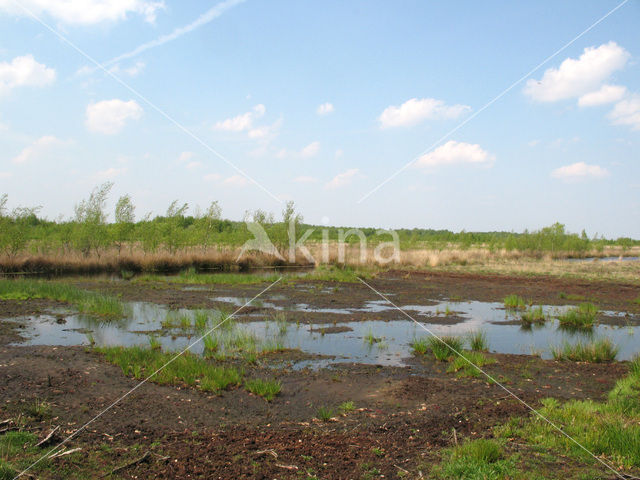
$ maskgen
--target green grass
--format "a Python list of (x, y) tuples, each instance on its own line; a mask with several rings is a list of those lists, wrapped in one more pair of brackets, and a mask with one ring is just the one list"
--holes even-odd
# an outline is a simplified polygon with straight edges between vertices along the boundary
[(551, 352), (555, 360), (565, 360), (596, 363), (614, 361), (620, 349), (607, 338), (590, 342), (579, 342), (572, 344), (565, 342), (559, 347), (552, 347)]
[(545, 323), (547, 318), (543, 310), (542, 306), (533, 307), (528, 309), (524, 312), (521, 313), (521, 321), (525, 324), (540, 324)]
[(316, 414), (316, 418), (324, 422), (328, 422), (334, 415), (334, 411), (330, 408), (323, 406), (322, 406), (317, 409)]
[(521, 297), (512, 293), (504, 298), (504, 304), (505, 308), (510, 309), (526, 309), (527, 305), (526, 301)]
[[(549, 398), (542, 401), (541, 414), (560, 427), (568, 435), (574, 439), (595, 455), (616, 467), (623, 468), (640, 467), (640, 376), (634, 366), (628, 376), (618, 381), (605, 402), (595, 402), (591, 400), (575, 400), (562, 404), (557, 399)], [(592, 457), (576, 444), (558, 432), (538, 416), (533, 414), (526, 418), (515, 418), (506, 424), (496, 429), (496, 434), (506, 438), (520, 438), (534, 445), (547, 449), (552, 449), (590, 463), (596, 462)]]
[(459, 377), (469, 376), (470, 377), (478, 377), (483, 374), (474, 366), (480, 367), (480, 368), (486, 365), (496, 363), (495, 359), (487, 357), (481, 352), (471, 351), (473, 352), (460, 352), (462, 356), (455, 356), (447, 370), (448, 373), (456, 372)]
[(593, 304), (588, 302), (584, 302), (575, 307), (568, 310), (564, 313), (558, 316), (558, 319), (561, 325), (564, 326), (579, 328), (589, 328), (593, 326), (599, 309)]
[(446, 451), (444, 461), (432, 469), (433, 478), (445, 480), (491, 480), (519, 478), (515, 460), (511, 458), (506, 458), (500, 445), (496, 440), (478, 439), (472, 441), (468, 441), (461, 445)]
[(461, 352), (463, 347), (463, 342), (460, 338), (452, 336), (443, 336), (439, 338), (433, 337), (428, 337), (427, 341), (432, 352), (435, 358), (440, 361), (447, 361), (451, 356), (456, 355), (455, 351)]
[(276, 324), (278, 329), (278, 333), (281, 335), (286, 335), (289, 327), (289, 325), (287, 321), (286, 314), (283, 312), (279, 312), (275, 315), (274, 316), (274, 320)]
[(203, 354), (206, 358), (212, 357), (218, 351), (219, 347), (219, 340), (218, 336), (212, 333), (210, 333), (202, 337), (204, 347)]
[(368, 329), (370, 330), (367, 332), (363, 338), (364, 343), (369, 344), (367, 345), (371, 346), (382, 341), (382, 338), (374, 336), (372, 329)]
[(471, 350), (476, 351), (488, 351), (489, 347), (488, 339), (486, 332), (479, 330), (481, 331), (474, 331), (469, 334), (469, 343)]
[(632, 303), (634, 303), (638, 305), (640, 305), (640, 294), (637, 298), (632, 301)]
[(418, 354), (422, 355), (426, 354), (429, 349), (429, 342), (427, 337), (423, 337), (421, 338), (414, 338), (410, 344), (414, 353), (414, 354)]
[[(243, 373), (234, 368), (217, 366), (199, 356), (186, 352), (149, 379), (155, 383), (176, 385), (185, 384), (206, 391), (217, 392), (241, 384)], [(132, 375), (138, 379), (143, 379), (150, 375), (163, 366), (173, 358), (173, 354), (138, 346), (126, 347), (98, 347), (94, 350), (102, 354), (108, 362), (119, 366), (125, 375)]]
[(266, 401), (270, 401), (277, 395), (281, 392), (281, 382), (275, 379), (271, 380), (256, 379), (246, 380), (244, 385), (246, 390), (250, 391), (250, 392), (263, 397)]
[(0, 279), (0, 300), (11, 300), (48, 299), (68, 303), (83, 313), (107, 316), (123, 316), (125, 312), (123, 304), (117, 298), (99, 293), (87, 291), (64, 283), (52, 281), (28, 280), (21, 279), (17, 280)]
[(560, 299), (564, 299), (572, 301), (584, 301), (585, 297), (581, 295), (573, 294), (567, 294), (563, 292), (561, 292), (557, 295)]
[(346, 401), (342, 403), (337, 407), (338, 411), (342, 414), (345, 414), (355, 410), (355, 403), (352, 401)]

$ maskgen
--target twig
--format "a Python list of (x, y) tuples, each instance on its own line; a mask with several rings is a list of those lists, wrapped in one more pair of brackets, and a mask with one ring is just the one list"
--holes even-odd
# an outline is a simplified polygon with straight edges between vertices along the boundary
[(52, 438), (55, 433), (60, 427), (61, 426), (56, 426), (47, 436), (36, 445), (36, 447), (41, 447), (47, 444)]
[(291, 470), (296, 470), (300, 469), (296, 466), (294, 465), (288, 465), (276, 464), (275, 466), (277, 467), (286, 469)]
[(119, 467), (117, 467), (109, 472), (102, 475), (100, 478), (105, 478), (103, 477), (114, 475), (114, 474), (126, 469), (143, 462), (147, 461), (150, 456), (150, 452), (148, 450), (144, 455), (137, 459), (135, 459), (128, 463)]
[(265, 449), (267, 450), (256, 451), (255, 454), (258, 455), (270, 455), (277, 459), (278, 455), (273, 449)]
[(82, 450), (83, 449), (79, 447), (73, 449), (57, 453), (50, 456), (49, 459), (53, 459), (68, 455)]

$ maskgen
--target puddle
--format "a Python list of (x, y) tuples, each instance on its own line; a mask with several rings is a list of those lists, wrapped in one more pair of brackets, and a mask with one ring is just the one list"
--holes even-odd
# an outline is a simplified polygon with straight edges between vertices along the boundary
[(576, 258), (572, 258), (566, 259), (566, 261), (573, 262), (613, 262), (640, 261), (640, 256), (611, 256), (609, 257), (596, 257)]
[[(405, 365), (404, 359), (411, 356), (410, 343), (414, 338), (429, 335), (425, 330), (399, 313), (395, 319), (303, 325), (266, 320), (269, 312), (259, 313), (261, 320), (254, 320), (255, 313), (236, 323), (233, 332), (221, 327), (216, 334), (222, 346), (227, 342), (249, 342), (257, 351), (269, 345), (297, 349), (309, 354), (331, 356), (335, 358), (300, 362), (298, 367), (313, 365), (317, 367), (339, 362), (352, 362), (398, 366)], [(526, 328), (498, 302), (439, 302), (434, 305), (410, 305), (402, 306), (410, 315), (436, 335), (452, 335), (461, 336), (480, 329), (486, 332), (491, 352), (517, 354), (542, 354), (543, 358), (550, 358), (549, 347), (567, 342), (585, 341), (608, 336), (619, 348), (618, 360), (629, 360), (639, 349), (640, 326), (627, 326), (595, 325), (591, 331), (574, 331), (561, 328), (556, 320)], [(195, 325), (199, 311), (188, 310), (170, 311), (165, 307), (154, 304), (136, 302), (130, 304), (130, 313), (126, 319), (109, 323), (84, 315), (56, 313), (27, 317), (25, 333), (28, 339), (21, 345), (88, 345), (90, 337), (98, 345), (148, 345), (150, 335), (154, 335), (164, 348), (170, 350), (183, 349), (199, 337)], [(305, 304), (298, 304), (288, 309), (296, 311), (315, 311), (346, 314), (357, 312), (377, 313), (395, 309), (381, 300), (373, 300), (353, 309), (318, 309)], [(602, 316), (631, 320), (638, 324), (638, 318), (626, 317), (624, 312), (601, 312)], [(234, 297), (219, 297), (215, 300), (242, 306), (247, 301)], [(543, 306), (544, 311), (552, 316), (570, 307)], [(456, 323), (441, 321), (448, 306), (450, 314), (455, 310)], [(263, 300), (260, 306), (277, 310), (284, 308)], [(217, 312), (209, 311), (209, 326), (214, 324)], [(203, 346), (201, 341), (191, 349), (196, 353), (202, 353)]]

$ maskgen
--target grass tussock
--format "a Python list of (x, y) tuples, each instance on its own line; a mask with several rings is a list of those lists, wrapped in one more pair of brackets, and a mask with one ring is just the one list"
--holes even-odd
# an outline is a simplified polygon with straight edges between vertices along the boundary
[(593, 326), (599, 309), (592, 303), (588, 302), (584, 302), (575, 307), (570, 309), (557, 317), (561, 325), (566, 327), (581, 328), (589, 328)]
[(456, 356), (451, 362), (447, 370), (450, 373), (456, 373), (460, 377), (479, 377), (484, 374), (476, 367), (482, 368), (483, 366), (495, 363), (495, 359), (486, 356), (482, 353), (473, 351), (471, 352), (461, 352), (461, 356)]
[(463, 348), (463, 341), (461, 338), (452, 336), (443, 336), (439, 338), (433, 337), (429, 337), (428, 340), (429, 347), (437, 361), (446, 361), (452, 356), (456, 355), (456, 351), (461, 352)]
[(523, 323), (528, 325), (533, 324), (543, 324), (546, 322), (547, 318), (543, 310), (542, 306), (528, 308), (525, 312), (521, 312), (521, 320)]
[(333, 418), (334, 414), (334, 410), (328, 407), (322, 406), (317, 409), (316, 414), (316, 418), (324, 422), (328, 422), (329, 421)]
[(468, 339), (469, 345), (471, 350), (480, 352), (489, 350), (489, 345), (488, 338), (486, 332), (479, 330), (480, 331), (471, 332)]
[(123, 316), (125, 311), (123, 303), (115, 297), (99, 293), (83, 290), (63, 282), (19, 279), (0, 279), (0, 300), (17, 300), (48, 299), (68, 303), (83, 313), (107, 316)]
[(281, 392), (281, 382), (274, 379), (270, 380), (256, 379), (246, 380), (244, 385), (246, 390), (256, 395), (263, 397), (267, 402), (272, 400)]
[(527, 302), (521, 297), (512, 293), (504, 298), (504, 304), (505, 308), (512, 310), (519, 309), (525, 309), (527, 306)]
[(579, 342), (572, 344), (565, 342), (559, 347), (552, 347), (551, 352), (555, 360), (566, 360), (580, 362), (586, 362), (597, 363), (614, 361), (617, 355), (619, 348), (613, 344), (613, 342), (607, 338), (591, 342)]
[(199, 356), (186, 352), (170, 363), (166, 365), (175, 355), (157, 350), (136, 346), (131, 347), (98, 347), (94, 350), (104, 355), (108, 362), (119, 366), (124, 374), (139, 379), (143, 379), (151, 375), (163, 366), (165, 366), (149, 380), (160, 384), (185, 385), (199, 388), (204, 391), (217, 392), (240, 384), (244, 373), (234, 368), (217, 366)]

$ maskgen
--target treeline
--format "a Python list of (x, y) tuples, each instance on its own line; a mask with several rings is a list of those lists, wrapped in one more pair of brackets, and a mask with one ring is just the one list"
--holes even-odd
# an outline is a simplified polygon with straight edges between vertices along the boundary
[[(49, 221), (38, 216), (40, 208), (19, 207), (9, 210), (7, 194), (0, 196), (0, 252), (10, 259), (19, 255), (63, 255), (71, 253), (99, 257), (106, 252), (117, 251), (118, 255), (135, 253), (152, 254), (160, 252), (172, 254), (185, 250), (206, 252), (213, 248), (238, 247), (253, 236), (244, 222), (223, 219), (221, 206), (216, 201), (203, 210), (198, 208), (190, 215), (188, 204), (175, 201), (170, 204), (165, 214), (151, 218), (149, 214), (136, 220), (136, 210), (129, 195), (119, 197), (111, 220), (106, 210), (107, 199), (113, 184), (107, 183), (96, 188), (90, 195), (75, 206), (73, 218), (59, 221)], [(578, 255), (602, 250), (607, 246), (615, 245), (624, 249), (640, 245), (640, 241), (628, 238), (608, 239), (601, 237), (588, 237), (584, 231), (580, 235), (566, 232), (564, 225), (558, 223), (537, 231), (520, 233), (500, 232), (452, 232), (448, 230), (416, 229), (396, 229), (401, 249), (428, 248), (434, 249), (483, 247), (492, 250), (503, 249), (534, 253), (547, 252), (563, 252), (570, 255)], [(305, 242), (320, 242), (326, 237), (337, 242), (350, 229), (335, 227), (320, 227), (304, 224), (302, 216), (296, 212), (293, 202), (288, 202), (278, 220), (273, 214), (258, 210), (245, 213), (245, 220), (260, 223), (275, 246), (284, 251), (288, 246), (288, 230), (290, 221), (296, 224), (298, 237), (311, 227), (315, 229)], [(370, 245), (390, 240), (389, 236), (381, 236), (378, 228), (359, 229)], [(345, 238), (348, 243), (357, 243), (362, 239), (354, 234)]]

